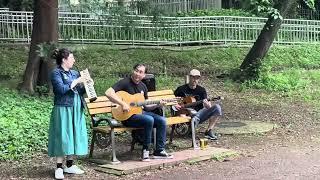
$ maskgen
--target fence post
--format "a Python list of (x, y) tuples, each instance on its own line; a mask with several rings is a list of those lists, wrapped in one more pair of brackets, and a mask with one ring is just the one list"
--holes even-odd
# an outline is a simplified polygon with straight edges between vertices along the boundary
[(30, 38), (29, 33), (29, 29), (28, 16), (26, 11), (25, 13), (25, 17), (27, 29), (27, 43), (30, 43), (30, 39), (29, 36)]
[(236, 40), (243, 40), (241, 37), (241, 31), (240, 33), (241, 29), (241, 21), (238, 21), (238, 39)]
[(225, 46), (226, 44), (226, 20), (224, 15), (223, 18), (223, 34), (224, 38), (223, 36)]
[(134, 40), (135, 42), (134, 29), (134, 24), (132, 24), (131, 27), (132, 41), (132, 45), (134, 46), (135, 45)]
[(81, 43), (82, 45), (84, 41), (83, 38), (84, 34), (83, 30), (83, 26), (82, 15), (84, 14), (80, 14), (80, 22), (81, 36)]
[(114, 45), (114, 28), (115, 28), (114, 24), (115, 24), (112, 16), (111, 15), (110, 21), (111, 27), (110, 25), (111, 31), (111, 44)]
[(310, 42), (309, 31), (309, 21), (307, 19), (306, 24), (307, 31), (306, 29), (307, 33), (307, 42)]
[(180, 18), (178, 18), (178, 22), (179, 36), (179, 46), (181, 47), (182, 46), (181, 41), (182, 41), (181, 32), (181, 23)]

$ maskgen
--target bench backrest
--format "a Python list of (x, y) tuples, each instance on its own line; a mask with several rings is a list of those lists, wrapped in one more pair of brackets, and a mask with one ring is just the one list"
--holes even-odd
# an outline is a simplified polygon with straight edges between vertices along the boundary
[[(110, 107), (112, 104), (109, 99), (105, 96), (99, 96), (94, 102), (90, 102), (88, 98), (85, 98), (85, 101), (90, 115), (93, 116), (97, 114), (104, 114), (111, 113), (111, 107)], [(154, 91), (148, 92), (148, 100), (154, 100), (167, 99), (174, 98), (175, 96), (172, 90), (160, 90), (158, 91)]]

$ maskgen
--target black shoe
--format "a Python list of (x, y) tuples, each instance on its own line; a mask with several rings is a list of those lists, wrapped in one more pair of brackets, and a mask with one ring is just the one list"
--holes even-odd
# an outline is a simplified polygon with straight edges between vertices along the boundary
[(173, 157), (173, 155), (169, 154), (164, 150), (160, 151), (155, 151), (153, 154), (153, 158), (156, 159), (172, 159)]
[(213, 140), (217, 140), (218, 138), (212, 131), (211, 129), (205, 132), (205, 137), (208, 139)]

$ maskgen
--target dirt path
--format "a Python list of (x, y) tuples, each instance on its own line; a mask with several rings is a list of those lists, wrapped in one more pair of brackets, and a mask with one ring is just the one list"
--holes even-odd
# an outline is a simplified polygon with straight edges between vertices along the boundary
[(320, 146), (316, 147), (288, 148), (288, 147), (275, 148), (268, 152), (264, 152), (254, 157), (240, 157), (239, 159), (220, 163), (213, 161), (200, 163), (199, 165), (193, 166), (180, 167), (159, 172), (148, 176), (144, 179), (179, 179), (183, 180), (188, 179), (289, 179), (318, 179), (320, 176), (320, 152), (319, 150)]
[[(66, 175), (67, 179), (148, 179), (173, 179), (177, 180), (194, 179), (269, 179), (318, 179), (320, 176), (320, 148), (319, 139), (306, 136), (305, 138), (294, 138), (294, 136), (286, 136), (289, 138), (283, 138), (273, 132), (263, 136), (256, 136), (222, 137), (219, 143), (211, 143), (212, 146), (225, 147), (229, 147), (236, 150), (241, 153), (238, 158), (222, 162), (218, 162), (213, 160), (201, 162), (196, 164), (184, 164), (159, 170), (155, 170), (144, 172), (140, 172), (120, 177), (98, 172), (93, 169), (97, 166), (86, 161), (81, 165), (85, 170), (86, 174), (82, 176), (74, 176)], [(53, 173), (54, 161), (49, 159), (45, 156), (22, 163), (0, 163), (0, 179), (53, 179)], [(239, 142), (239, 138), (248, 143), (236, 144), (233, 142)]]

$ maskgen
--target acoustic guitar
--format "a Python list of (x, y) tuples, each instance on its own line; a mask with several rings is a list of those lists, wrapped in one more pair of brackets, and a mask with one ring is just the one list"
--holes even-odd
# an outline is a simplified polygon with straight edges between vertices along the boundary
[[(173, 111), (175, 111), (177, 115), (184, 114), (189, 114), (189, 112), (190, 110), (187, 109), (195, 107), (203, 103), (204, 99), (202, 100), (196, 101), (196, 100), (194, 96), (187, 96), (185, 97), (184, 97), (180, 104), (181, 108), (180, 110), (176, 109), (174, 106), (172, 107)], [(224, 98), (220, 96), (215, 97), (210, 98), (206, 99), (209, 101), (214, 101), (223, 100)]]
[[(126, 120), (135, 114), (142, 114), (143, 109), (142, 107), (146, 105), (156, 104), (160, 104), (160, 100), (145, 100), (144, 95), (140, 93), (134, 94), (132, 95), (124, 91), (119, 91), (115, 93), (125, 102), (130, 106), (130, 108), (128, 112), (123, 111), (122, 106), (117, 104), (115, 104), (115, 105), (111, 110), (113, 118), (119, 121), (123, 121)], [(178, 104), (178, 100), (182, 98), (173, 98), (171, 99), (163, 99), (163, 101), (167, 103), (172, 102), (177, 102)]]

